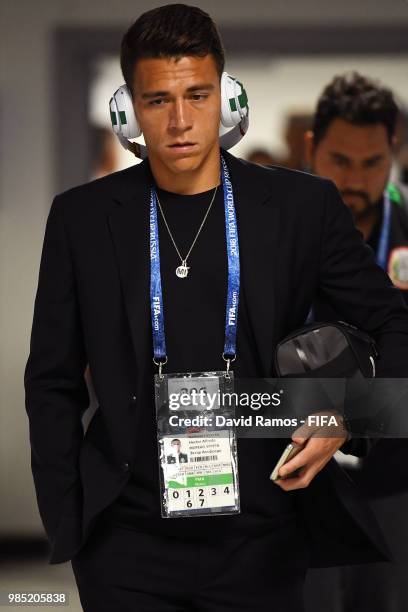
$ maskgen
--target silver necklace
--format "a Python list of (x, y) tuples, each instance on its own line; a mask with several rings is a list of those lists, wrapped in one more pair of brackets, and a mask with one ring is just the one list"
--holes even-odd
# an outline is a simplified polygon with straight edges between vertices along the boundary
[(211, 201), (200, 226), (192, 243), (188, 252), (184, 258), (182, 257), (171, 232), (165, 217), (157, 192), (156, 193), (157, 201), (159, 205), (160, 211), (167, 229), (174, 246), (181, 261), (181, 265), (176, 268), (176, 274), (179, 278), (183, 278), (187, 277), (190, 267), (187, 266), (187, 261), (201, 231), (203, 227), (211, 208), (213, 204), (218, 187), (218, 185), (214, 188), (214, 192)]

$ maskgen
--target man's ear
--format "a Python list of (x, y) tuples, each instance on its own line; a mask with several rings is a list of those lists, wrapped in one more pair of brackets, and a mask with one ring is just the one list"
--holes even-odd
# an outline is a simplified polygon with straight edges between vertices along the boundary
[(392, 154), (396, 154), (401, 147), (401, 139), (400, 139), (398, 134), (396, 133), (392, 136), (390, 145)]
[(310, 169), (312, 167), (312, 163), (314, 151), (314, 135), (312, 131), (311, 130), (307, 130), (304, 134), (305, 152), (305, 157), (307, 165)]

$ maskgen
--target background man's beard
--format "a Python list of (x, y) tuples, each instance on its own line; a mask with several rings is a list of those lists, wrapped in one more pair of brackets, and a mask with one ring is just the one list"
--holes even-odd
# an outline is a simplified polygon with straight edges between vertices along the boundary
[(343, 190), (341, 194), (343, 200), (347, 205), (347, 196), (352, 196), (361, 198), (365, 204), (364, 208), (356, 210), (353, 205), (348, 205), (356, 223), (367, 219), (373, 216), (377, 213), (379, 209), (379, 205), (382, 199), (382, 195), (379, 200), (375, 202), (371, 201), (368, 194), (366, 192), (362, 192), (347, 190)]

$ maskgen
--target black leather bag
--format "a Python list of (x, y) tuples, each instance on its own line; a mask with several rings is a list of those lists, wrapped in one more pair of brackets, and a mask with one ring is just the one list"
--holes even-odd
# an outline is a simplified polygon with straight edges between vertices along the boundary
[(360, 374), (364, 377), (375, 377), (375, 363), (378, 353), (375, 342), (369, 335), (353, 326), (341, 321), (336, 322), (324, 322), (312, 323), (294, 331), (277, 344), (275, 355), (275, 369), (279, 377), (316, 377), (320, 378), (351, 377)]
[[(369, 335), (353, 326), (342, 321), (312, 323), (296, 330), (279, 342), (275, 352), (275, 369), (279, 377), (302, 378), (314, 377), (319, 378), (348, 378), (349, 382), (354, 381), (359, 385), (358, 380), (375, 377), (375, 362), (378, 356), (378, 351), (374, 340)], [(367, 418), (359, 419), (349, 418), (353, 412), (353, 406), (344, 407), (343, 415), (349, 434), (348, 441), (340, 448), (344, 453), (359, 456), (366, 456), (377, 440), (366, 436), (354, 438), (351, 432), (363, 432), (367, 429), (369, 421)]]

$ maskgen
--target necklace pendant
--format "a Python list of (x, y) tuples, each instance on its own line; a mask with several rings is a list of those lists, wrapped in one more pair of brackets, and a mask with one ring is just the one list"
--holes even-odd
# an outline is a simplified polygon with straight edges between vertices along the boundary
[(186, 262), (185, 260), (184, 260), (181, 265), (177, 267), (176, 271), (176, 275), (180, 278), (184, 278), (187, 277), (190, 267), (187, 267)]

